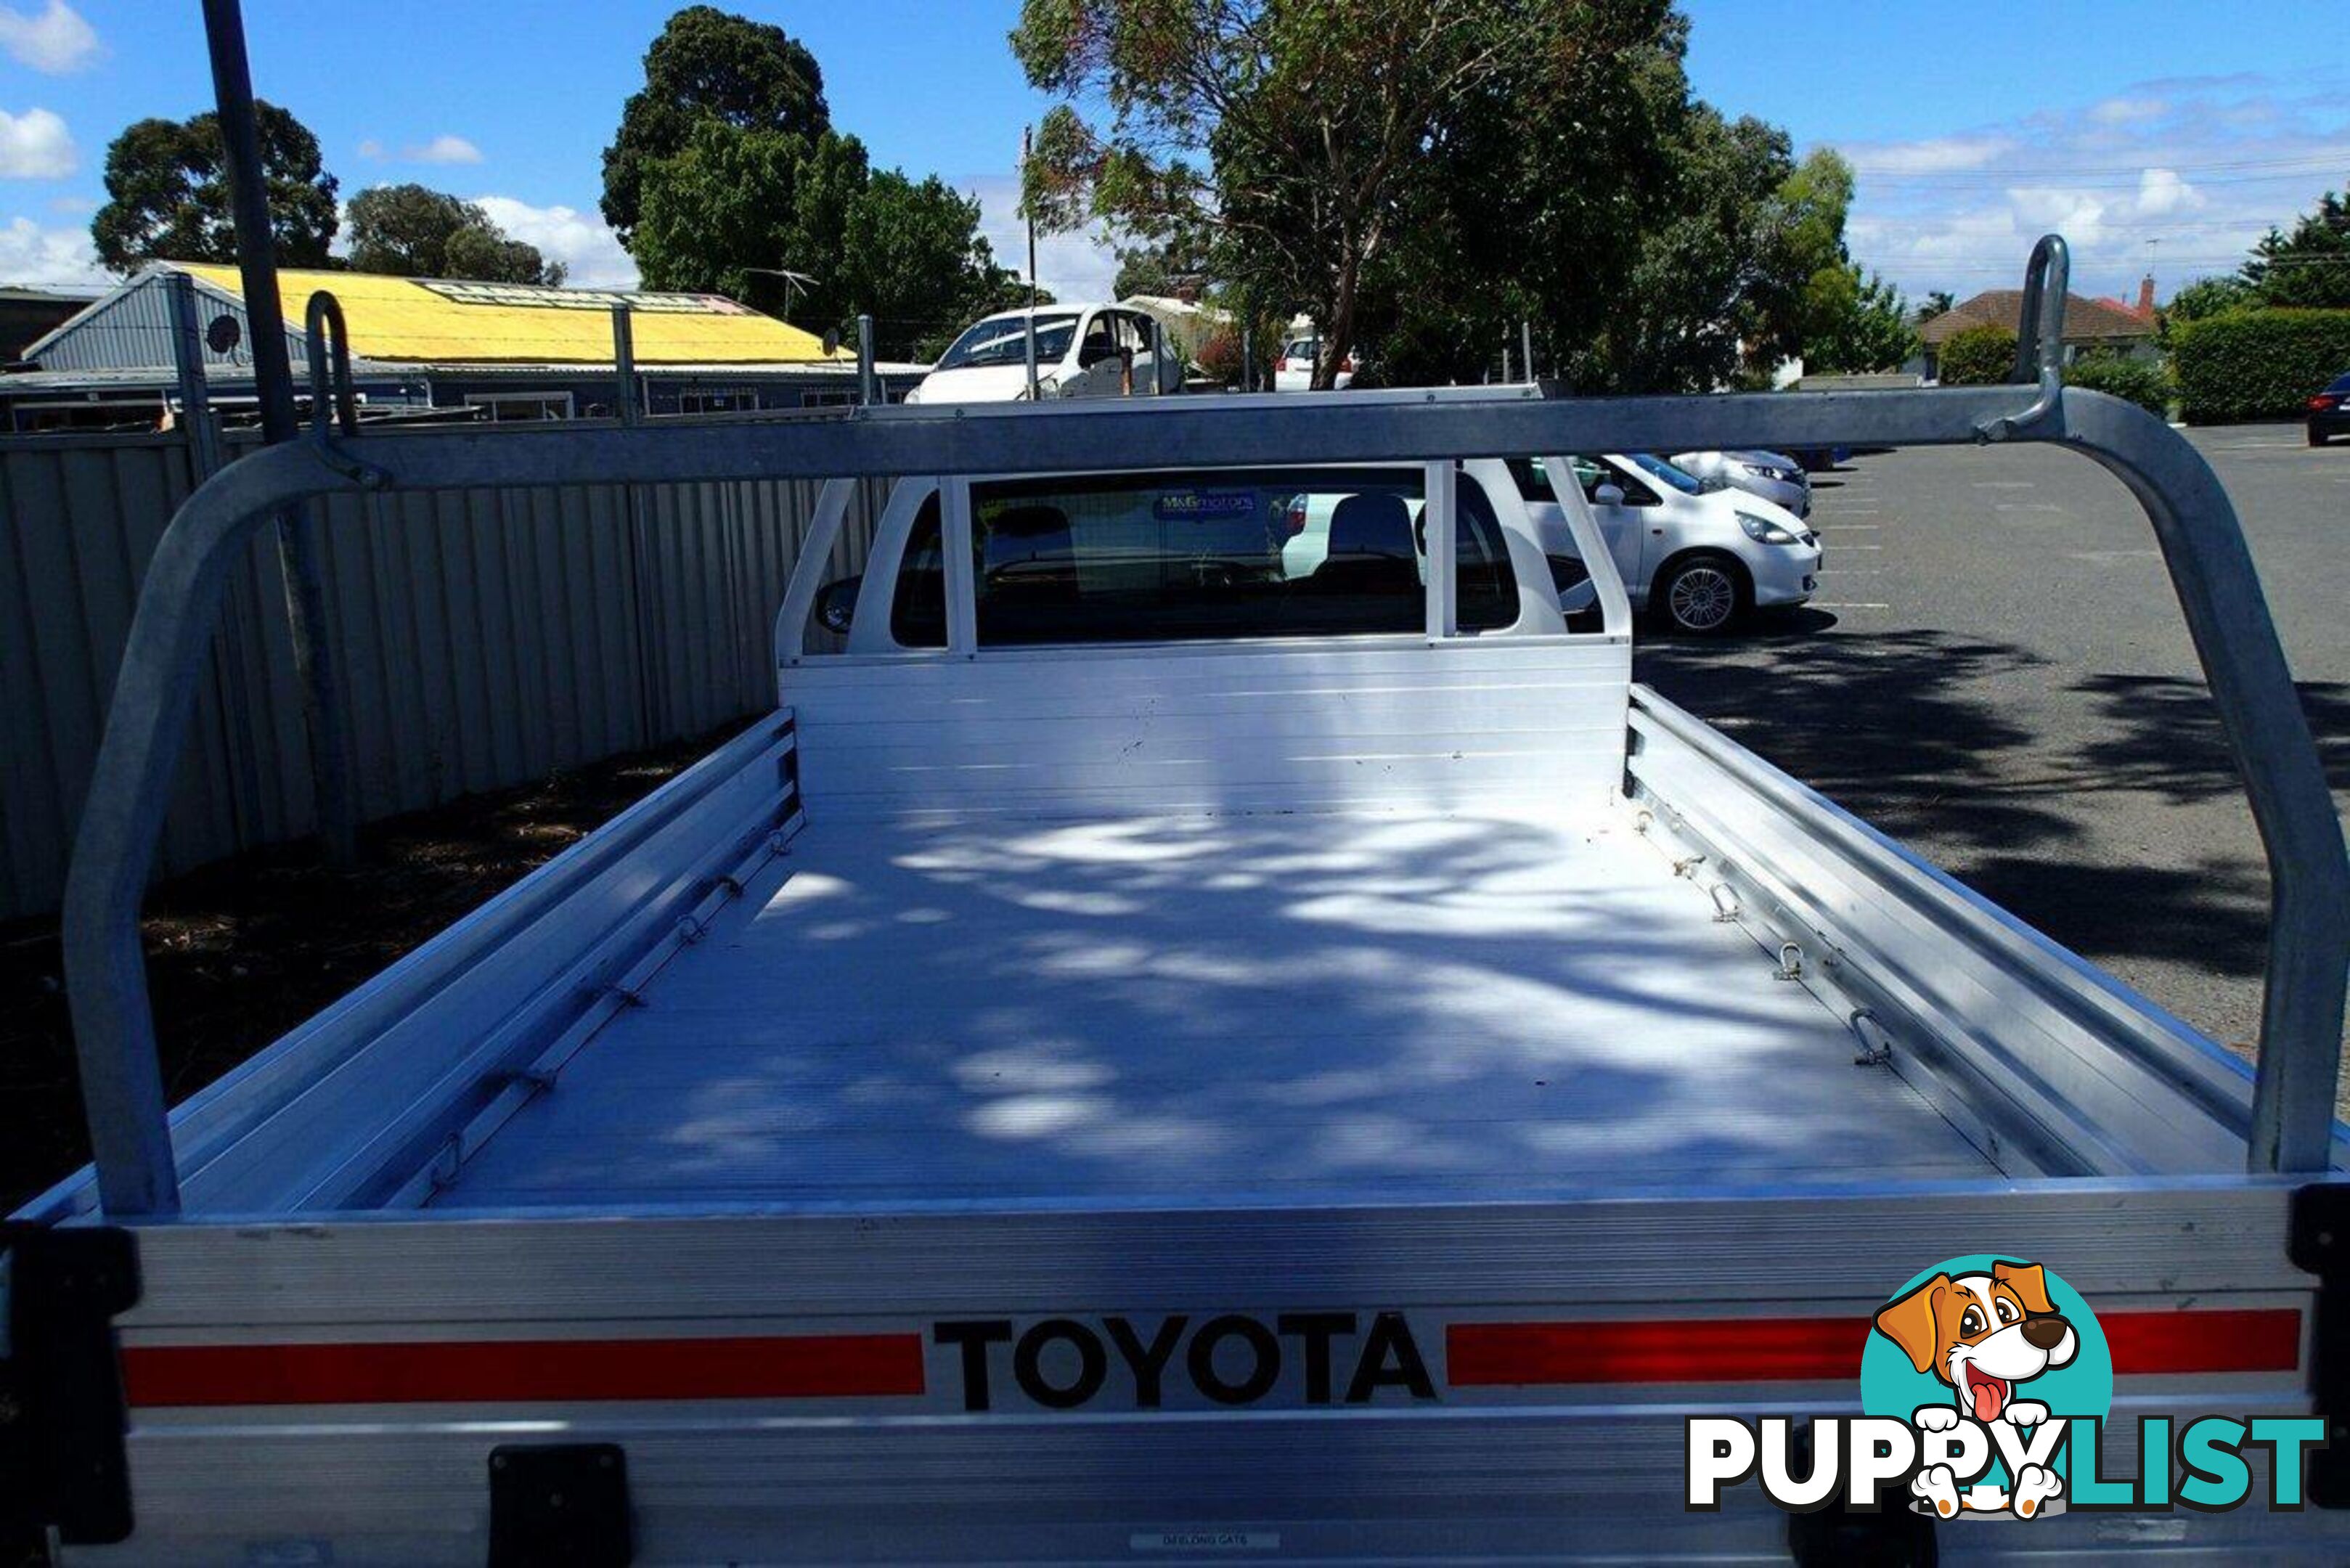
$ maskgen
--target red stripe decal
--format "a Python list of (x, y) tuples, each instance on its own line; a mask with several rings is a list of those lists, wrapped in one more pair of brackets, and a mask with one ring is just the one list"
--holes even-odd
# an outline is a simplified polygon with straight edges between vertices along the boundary
[(2300, 1364), (2301, 1313), (2293, 1308), (2222, 1309), (2174, 1312), (2118, 1312), (2099, 1316), (2117, 1375), (2295, 1371)]
[[(1822, 1381), (1856, 1378), (1870, 1324), (1841, 1317), (1783, 1319), (1626, 1320), (1452, 1324), (1447, 1330), (1448, 1379), (1454, 1387), (1546, 1385)], [(2298, 1368), (2302, 1323), (2297, 1308), (2116, 1312), (2099, 1315), (2119, 1375), (2293, 1371)]]
[(910, 1334), (705, 1338), (131, 1346), (122, 1353), (128, 1403), (139, 1407), (234, 1406), (761, 1398), (921, 1395), (926, 1389), (921, 1339)]
[(1856, 1378), (1868, 1323), (1840, 1318), (1627, 1321), (1455, 1324), (1447, 1329), (1448, 1379), (1455, 1387), (1539, 1384), (1619, 1384), (1816, 1380)]

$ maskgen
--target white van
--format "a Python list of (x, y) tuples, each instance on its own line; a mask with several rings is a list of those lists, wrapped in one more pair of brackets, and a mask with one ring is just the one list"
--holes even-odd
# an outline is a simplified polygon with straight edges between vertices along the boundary
[[(1633, 606), (1655, 610), (1663, 622), (1683, 634), (1711, 636), (1731, 630), (1752, 608), (1800, 605), (1813, 597), (1823, 556), (1818, 535), (1789, 510), (1740, 490), (1708, 490), (1698, 480), (1662, 459), (1648, 454), (1607, 454), (1572, 459), (1577, 486), (1607, 544)], [(1575, 554), (1565, 518), (1542, 459), (1525, 459), (1508, 464), (1551, 556)]]
[(1001, 312), (982, 319), (961, 335), (929, 374), (904, 400), (908, 403), (1021, 401), (1028, 397), (1028, 336), (1033, 325), (1038, 398), (1105, 397), (1180, 392), (1183, 375), (1182, 357), (1167, 342), (1161, 324), (1140, 308), (1114, 305), (1058, 305)]

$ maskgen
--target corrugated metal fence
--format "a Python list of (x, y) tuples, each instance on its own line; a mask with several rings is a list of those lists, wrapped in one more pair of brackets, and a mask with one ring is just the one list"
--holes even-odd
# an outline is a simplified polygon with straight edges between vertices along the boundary
[[(322, 513), (323, 566), (348, 714), (354, 781), (363, 820), (375, 820), (709, 729), (774, 702), (770, 629), (815, 505), (815, 484), (778, 481), (639, 487), (582, 486), (334, 500)], [(195, 473), (188, 438), (176, 434), (0, 438), (0, 919), (53, 910), (145, 564)], [(273, 534), (265, 532), (235, 581), (199, 701), (161, 863), (166, 874), (311, 830), (309, 764)], [(834, 565), (843, 576), (859, 570), (879, 489), (868, 489), (853, 510)]]

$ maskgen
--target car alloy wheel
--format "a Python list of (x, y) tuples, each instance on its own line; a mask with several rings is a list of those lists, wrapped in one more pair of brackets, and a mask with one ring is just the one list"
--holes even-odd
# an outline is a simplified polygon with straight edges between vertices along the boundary
[(1698, 562), (1677, 570), (1667, 595), (1668, 611), (1675, 627), (1693, 633), (1718, 632), (1730, 623), (1738, 604), (1738, 587), (1729, 573), (1720, 566)]

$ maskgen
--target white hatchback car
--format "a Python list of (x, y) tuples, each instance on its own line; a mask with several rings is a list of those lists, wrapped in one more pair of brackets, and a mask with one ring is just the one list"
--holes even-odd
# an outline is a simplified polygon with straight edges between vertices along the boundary
[(1712, 489), (1736, 489), (1776, 504), (1802, 518), (1808, 518), (1813, 500), (1810, 476), (1794, 458), (1773, 452), (1747, 451), (1684, 452), (1672, 455), (1669, 462)]
[[(1684, 633), (1709, 637), (1731, 630), (1754, 607), (1800, 605), (1814, 594), (1822, 552), (1816, 535), (1784, 509), (1741, 492), (1706, 489), (1670, 464), (1646, 454), (1573, 458), (1578, 484), (1635, 608), (1652, 608), (1665, 623)], [(1554, 567), (1564, 609), (1571, 616), (1593, 609), (1596, 601), (1542, 460), (1512, 460), (1507, 465)], [(1277, 526), (1284, 577), (1303, 581), (1326, 560), (1337, 493), (1302, 492), (1289, 501)], [(1419, 513), (1415, 503), (1409, 514), (1416, 528)]]
[(1039, 398), (1102, 397), (1180, 391), (1184, 365), (1156, 319), (1139, 308), (1110, 305), (1047, 306), (1003, 312), (986, 317), (966, 329), (904, 401), (910, 403), (1000, 402), (1027, 399), (1028, 336), (1033, 325)]
[[(1799, 606), (1814, 596), (1823, 555), (1817, 535), (1792, 512), (1739, 490), (1711, 490), (1672, 464), (1647, 453), (1573, 457), (1574, 479), (1609, 548), (1630, 600), (1680, 633), (1709, 637), (1731, 630), (1754, 607)], [(1550, 556), (1571, 557), (1576, 554), (1546, 465), (1537, 458), (1509, 462)]]

